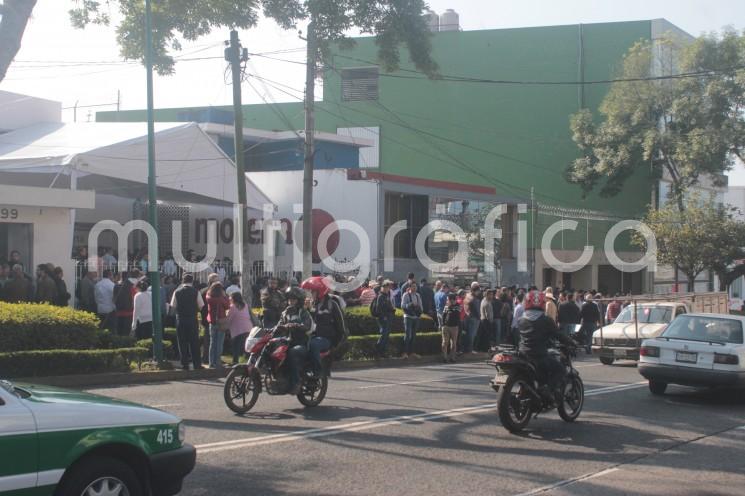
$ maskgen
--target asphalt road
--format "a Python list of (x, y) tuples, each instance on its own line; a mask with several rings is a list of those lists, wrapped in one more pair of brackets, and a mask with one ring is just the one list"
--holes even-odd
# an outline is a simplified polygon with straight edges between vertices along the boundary
[(294, 397), (262, 395), (252, 413), (237, 417), (222, 402), (222, 381), (188, 381), (90, 390), (97, 393), (135, 401), (174, 413), (187, 421), (187, 440), (198, 448), (197, 468), (185, 481), (183, 495), (526, 495), (531, 494), (580, 495), (745, 495), (745, 393), (698, 390), (671, 386), (664, 397), (652, 397), (633, 363), (607, 367), (589, 358), (577, 363), (587, 391), (585, 409), (576, 424), (566, 424), (553, 411), (533, 421), (524, 435), (511, 435), (500, 426), (495, 407), (496, 396), (487, 383), (495, 371), (482, 363), (405, 367), (335, 372), (325, 402), (315, 409), (304, 409)]

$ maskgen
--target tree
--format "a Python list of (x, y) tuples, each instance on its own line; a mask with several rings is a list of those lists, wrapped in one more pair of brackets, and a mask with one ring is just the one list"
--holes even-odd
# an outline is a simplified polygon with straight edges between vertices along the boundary
[(0, 82), (3, 80), (12, 61), (18, 52), (21, 46), (21, 40), (27, 24), (37, 0), (5, 0), (0, 6)]
[[(717, 204), (713, 198), (703, 199), (697, 193), (683, 199), (683, 211), (676, 203), (670, 202), (659, 209), (651, 209), (644, 220), (656, 237), (658, 262), (677, 266), (687, 277), (689, 291), (693, 291), (695, 278), (705, 270), (712, 270), (720, 276), (720, 284), (728, 285), (737, 277), (730, 277), (742, 270), (735, 266), (736, 260), (745, 258), (745, 223), (734, 218), (736, 208)], [(645, 248), (645, 239), (638, 234), (633, 237), (633, 242), (638, 246)]]
[(598, 187), (602, 196), (613, 196), (621, 191), (626, 179), (640, 169), (651, 170), (658, 179), (666, 171), (672, 183), (672, 197), (681, 210), (684, 206), (683, 194), (705, 173), (717, 180), (734, 165), (734, 157), (743, 158), (745, 147), (745, 123), (742, 118), (745, 107), (745, 36), (732, 31), (725, 31), (721, 36), (707, 35), (681, 47), (672, 37), (656, 45), (648, 41), (637, 42), (624, 57), (618, 82), (613, 82), (599, 109), (597, 119), (589, 109), (583, 109), (571, 116), (570, 125), (574, 140), (583, 153), (567, 169), (568, 180), (582, 186), (586, 193)]

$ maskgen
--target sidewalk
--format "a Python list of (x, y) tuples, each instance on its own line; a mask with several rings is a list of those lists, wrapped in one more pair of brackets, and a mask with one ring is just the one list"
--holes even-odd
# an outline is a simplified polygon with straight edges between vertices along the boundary
[[(226, 376), (230, 369), (226, 367), (220, 370), (210, 369), (184, 371), (179, 368), (173, 370), (92, 374), (69, 375), (46, 377), (37, 377), (13, 379), (14, 382), (21, 383), (41, 384), (60, 387), (75, 388), (80, 388), (96, 386), (114, 386), (190, 380), (218, 379)], [(386, 368), (405, 367), (429, 364), (441, 363), (441, 354), (424, 356), (418, 359), (391, 358), (372, 360), (350, 360), (340, 361), (333, 364), (332, 371), (354, 370), (370, 368)], [(474, 363), (488, 359), (487, 353), (478, 353), (473, 355), (463, 355), (457, 360), (461, 363)], [(174, 362), (176, 368), (179, 365)]]

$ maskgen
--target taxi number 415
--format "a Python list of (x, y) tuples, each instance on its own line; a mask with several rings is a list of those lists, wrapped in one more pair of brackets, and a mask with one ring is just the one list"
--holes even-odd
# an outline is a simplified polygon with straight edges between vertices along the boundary
[(159, 444), (164, 445), (172, 444), (174, 440), (174, 434), (172, 429), (160, 429), (158, 433), (156, 440)]

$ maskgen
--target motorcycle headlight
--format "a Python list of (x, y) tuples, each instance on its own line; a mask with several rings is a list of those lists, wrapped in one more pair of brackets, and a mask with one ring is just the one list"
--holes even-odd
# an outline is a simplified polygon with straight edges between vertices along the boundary
[(246, 339), (244, 348), (247, 353), (250, 353), (253, 348), (260, 340), (260, 338), (250, 338)]

